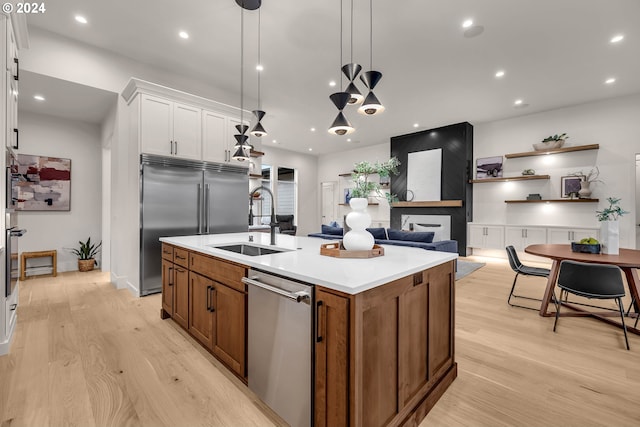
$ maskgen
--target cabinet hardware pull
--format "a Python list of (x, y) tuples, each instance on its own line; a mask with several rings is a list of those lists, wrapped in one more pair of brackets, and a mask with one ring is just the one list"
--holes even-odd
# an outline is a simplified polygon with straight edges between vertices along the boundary
[(14, 58), (14, 62), (16, 65), (16, 73), (14, 77), (14, 80), (19, 81), (19, 60), (18, 58)]
[(413, 276), (413, 286), (417, 286), (423, 283), (423, 274), (421, 273), (415, 273)]
[(19, 129), (15, 128), (13, 130), (15, 134), (15, 146), (12, 147), (15, 149), (19, 149)]
[(180, 268), (176, 268), (176, 271), (182, 273), (184, 273), (186, 270)]
[(213, 286), (210, 287), (211, 295), (211, 306), (209, 311), (213, 313), (214, 311), (215, 313), (215, 308), (213, 306), (213, 292), (215, 292), (215, 287)]
[(319, 300), (316, 304), (317, 305), (316, 322), (316, 342), (319, 342), (318, 343), (323, 341), (323, 338), (321, 334), (320, 336), (320, 329), (321, 319), (320, 314), (322, 310), (321, 311), (322, 304), (323, 306), (323, 301)]
[(12, 311), (16, 310), (17, 306), (17, 304), (11, 304), (10, 307), (10, 311)]
[(173, 154), (177, 155), (178, 153), (178, 141), (174, 141), (175, 147), (175, 153)]
[(173, 267), (169, 267), (169, 275), (170, 283), (169, 281), (168, 286), (172, 286), (174, 285), (173, 281), (173, 277), (172, 270), (174, 270), (174, 268)]
[(211, 311), (210, 292), (210, 291), (212, 287), (209, 285), (208, 287), (207, 285), (206, 296), (206, 307), (207, 311)]
[(186, 260), (186, 257), (178, 256), (180, 255), (175, 255), (175, 257), (182, 260)]

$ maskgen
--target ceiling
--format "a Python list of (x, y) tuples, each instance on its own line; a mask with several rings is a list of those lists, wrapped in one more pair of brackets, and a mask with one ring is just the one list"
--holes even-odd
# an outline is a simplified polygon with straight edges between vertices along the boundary
[[(640, 0), (402, 0), (373, 2), (373, 67), (384, 75), (375, 92), (387, 109), (384, 113), (366, 118), (347, 106), (345, 113), (357, 132), (343, 136), (330, 135), (327, 130), (337, 113), (328, 96), (339, 89), (328, 87), (329, 80), (340, 80), (340, 0), (311, 1), (289, 0), (264, 0), (261, 8), (262, 106), (267, 113), (262, 123), (269, 133), (262, 144), (308, 153), (319, 154), (386, 142), (390, 137), (463, 121), (475, 124), (602, 99), (640, 92)], [(234, 0), (112, 0), (106, 1), (58, 0), (46, 3), (46, 13), (28, 16), (27, 24), (83, 42), (237, 93), (240, 105), (240, 9)], [(255, 109), (257, 93), (257, 11), (245, 11), (245, 109)], [(354, 0), (353, 60), (369, 70), (369, 1)], [(350, 62), (350, 0), (344, 0), (343, 63)], [(470, 18), (485, 31), (474, 37), (465, 37), (462, 21)], [(84, 14), (89, 24), (76, 24), (74, 14)], [(609, 41), (615, 34), (625, 34), (622, 41), (614, 44)], [(177, 36), (181, 29), (191, 34), (187, 41)], [(514, 100), (522, 98), (524, 107), (514, 107)], [(495, 78), (497, 70), (505, 70), (504, 78)], [(555, 129), (540, 129), (541, 138)], [(603, 83), (609, 77), (617, 78), (614, 84)]]

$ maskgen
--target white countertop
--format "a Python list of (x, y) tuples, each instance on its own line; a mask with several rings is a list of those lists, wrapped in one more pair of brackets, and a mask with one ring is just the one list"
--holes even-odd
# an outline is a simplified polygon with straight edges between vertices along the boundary
[(389, 282), (458, 258), (457, 254), (445, 252), (433, 251), (417, 248), (383, 245), (385, 254), (379, 257), (365, 259), (339, 258), (320, 255), (320, 245), (337, 241), (306, 237), (293, 236), (276, 234), (276, 248), (289, 249), (290, 251), (270, 255), (254, 256), (243, 255), (209, 246), (237, 243), (249, 243), (249, 236), (253, 236), (254, 244), (270, 248), (270, 234), (258, 232), (250, 233), (240, 233), (170, 237), (159, 238), (163, 242), (206, 254), (291, 278), (351, 294), (356, 294)]

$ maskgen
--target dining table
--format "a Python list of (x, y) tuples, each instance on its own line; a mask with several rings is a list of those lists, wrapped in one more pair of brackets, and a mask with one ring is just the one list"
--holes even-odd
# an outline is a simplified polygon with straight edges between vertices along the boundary
[[(628, 287), (630, 296), (633, 302), (633, 313), (630, 308), (626, 316), (637, 318), (640, 312), (640, 281), (637, 270), (640, 269), (640, 250), (620, 248), (618, 254), (591, 253), (573, 252), (570, 244), (536, 244), (525, 247), (525, 253), (551, 259), (552, 263), (539, 313), (542, 316), (555, 316), (555, 311), (550, 311), (549, 307), (554, 297), (554, 290), (558, 277), (561, 261), (568, 260), (589, 263), (605, 264), (618, 266), (624, 274)], [(574, 311), (569, 312), (563, 311), (559, 316), (591, 316), (608, 323), (622, 328), (622, 323), (609, 317), (621, 316), (619, 311), (603, 311), (595, 312), (584, 308), (587, 304), (577, 304), (566, 302), (560, 302)], [(640, 335), (640, 329), (627, 325), (627, 330), (632, 333)]]

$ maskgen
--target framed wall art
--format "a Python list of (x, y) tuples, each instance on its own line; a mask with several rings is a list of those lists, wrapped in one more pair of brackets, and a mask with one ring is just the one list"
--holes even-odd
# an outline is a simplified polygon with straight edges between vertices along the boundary
[(481, 179), (503, 177), (503, 156), (493, 156), (495, 157), (478, 158), (476, 162), (476, 179)]
[(70, 211), (71, 160), (60, 158), (44, 156), (17, 154), (17, 165), (14, 165), (11, 176), (12, 184), (12, 204), (14, 209), (18, 211)]
[(578, 197), (578, 192), (581, 188), (581, 182), (585, 180), (585, 176), (581, 175), (575, 175), (571, 176), (561, 176), (561, 198), (567, 198)]

